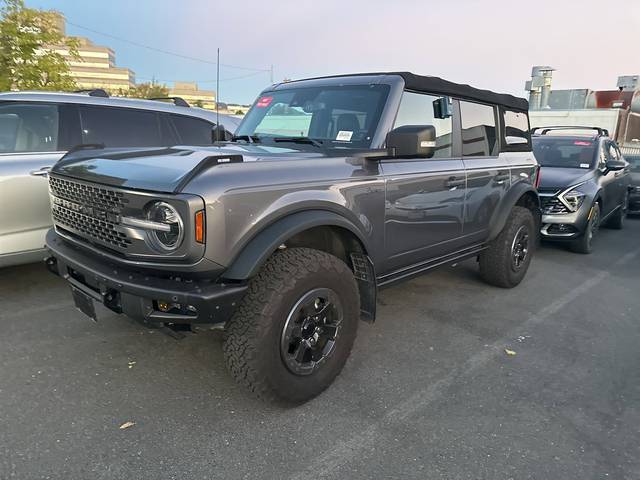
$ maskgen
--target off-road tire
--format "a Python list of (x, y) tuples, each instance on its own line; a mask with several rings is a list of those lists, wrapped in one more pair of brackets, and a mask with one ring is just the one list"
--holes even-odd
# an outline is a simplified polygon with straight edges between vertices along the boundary
[[(524, 277), (528, 268), (537, 243), (538, 234), (534, 217), (529, 209), (519, 206), (514, 206), (500, 234), (490, 242), (488, 248), (482, 251), (479, 256), (480, 274), (484, 281), (492, 285), (504, 288), (512, 288), (518, 285)], [(522, 264), (517, 269), (513, 266), (512, 257), (512, 246), (516, 236), (523, 226), (527, 230), (529, 241), (529, 248)]]
[(623, 229), (628, 210), (628, 203), (629, 196), (627, 192), (623, 197), (623, 202), (620, 206), (607, 222), (607, 227), (614, 229), (619, 230)]
[[(303, 403), (318, 395), (330, 385), (342, 369), (350, 353), (357, 331), (360, 307), (358, 288), (352, 272), (342, 260), (324, 252), (307, 248), (291, 248), (275, 252), (255, 277), (250, 280), (247, 292), (234, 314), (225, 326), (224, 355), (228, 368), (233, 378), (260, 398), (281, 405), (293, 405)], [(331, 355), (309, 375), (296, 375), (287, 368), (281, 356), (280, 343), (284, 325), (292, 308), (304, 294), (316, 288), (331, 288), (338, 296), (343, 309), (342, 326)]]
[(575, 253), (586, 254), (592, 253), (593, 249), (593, 239), (599, 227), (596, 223), (600, 223), (600, 206), (598, 203), (594, 203), (587, 225), (583, 234), (569, 244), (569, 249)]

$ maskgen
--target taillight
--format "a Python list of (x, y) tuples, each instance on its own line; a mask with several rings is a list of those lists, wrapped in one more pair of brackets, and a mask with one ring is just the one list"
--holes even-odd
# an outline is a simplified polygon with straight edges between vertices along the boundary
[(204, 210), (202, 210), (195, 213), (195, 239), (197, 243), (205, 244), (205, 221)]
[(534, 184), (534, 186), (537, 190), (539, 186), (541, 179), (541, 170), (540, 166), (537, 166), (536, 174), (536, 178)]

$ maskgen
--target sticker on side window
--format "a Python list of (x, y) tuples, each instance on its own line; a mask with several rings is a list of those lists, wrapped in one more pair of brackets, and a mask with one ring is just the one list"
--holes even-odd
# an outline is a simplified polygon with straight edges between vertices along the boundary
[(256, 105), (256, 107), (260, 108), (264, 108), (269, 106), (274, 98), (271, 96), (264, 96), (266, 97), (261, 97), (258, 101)]
[(338, 141), (350, 141), (352, 137), (353, 133), (352, 131), (339, 131), (336, 137), (337, 142)]

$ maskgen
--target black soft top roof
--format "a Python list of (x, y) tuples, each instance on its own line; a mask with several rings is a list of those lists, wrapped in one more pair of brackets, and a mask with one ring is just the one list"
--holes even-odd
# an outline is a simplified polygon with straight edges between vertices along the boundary
[(412, 90), (429, 92), (494, 104), (502, 105), (511, 109), (523, 111), (527, 111), (529, 105), (526, 99), (508, 94), (501, 94), (488, 90), (478, 89), (465, 84), (459, 84), (442, 79), (438, 77), (416, 75), (409, 72), (396, 72), (396, 74), (402, 76), (405, 81), (406, 88)]
[(417, 91), (429, 93), (433, 93), (493, 104), (501, 105), (510, 109), (527, 112), (528, 110), (528, 100), (508, 94), (501, 94), (488, 90), (478, 89), (465, 84), (460, 84), (448, 81), (438, 77), (417, 75), (410, 72), (374, 72), (372, 73), (365, 73), (338, 75), (316, 78), (332, 78), (362, 76), (395, 75), (401, 76), (404, 80), (407, 89)]

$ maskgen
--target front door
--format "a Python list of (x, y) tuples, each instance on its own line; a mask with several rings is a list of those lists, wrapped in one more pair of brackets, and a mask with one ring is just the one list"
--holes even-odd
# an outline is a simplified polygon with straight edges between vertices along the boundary
[(433, 125), (436, 130), (436, 149), (432, 158), (396, 158), (381, 162), (380, 168), (386, 183), (385, 220), (385, 252), (387, 260), (383, 269), (387, 273), (457, 251), (462, 233), (466, 180), (463, 159), (454, 157), (453, 118), (437, 118), (433, 103), (440, 97), (405, 91), (401, 103), (394, 128), (405, 125)]

